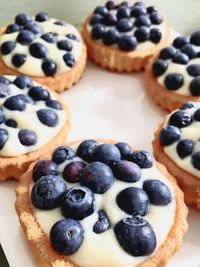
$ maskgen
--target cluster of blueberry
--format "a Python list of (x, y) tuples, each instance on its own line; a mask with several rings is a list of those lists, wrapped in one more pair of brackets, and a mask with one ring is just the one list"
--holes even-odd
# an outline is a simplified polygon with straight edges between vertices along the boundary
[[(27, 103), (35, 106), (35, 101), (44, 101), (46, 106), (50, 108), (42, 108), (37, 111), (37, 116), (41, 123), (50, 127), (55, 127), (58, 122), (58, 118), (57, 114), (52, 109), (61, 110), (62, 108), (59, 102), (55, 100), (51, 99), (49, 92), (45, 89), (40, 86), (34, 86), (32, 81), (29, 77), (25, 76), (17, 76), (13, 82), (6, 77), (0, 76), (0, 98), (3, 102), (0, 108), (0, 125), (3, 124), (8, 127), (17, 128), (17, 122), (9, 117), (7, 120), (4, 110), (18, 111), (22, 112), (25, 111)], [(18, 136), (21, 144), (26, 146), (30, 146), (36, 144), (37, 140), (37, 136), (35, 132), (31, 130), (27, 129), (20, 129)], [(8, 132), (4, 126), (0, 130), (0, 149), (2, 149), (9, 137)], [(14, 85), (23, 92), (21, 94), (13, 95), (10, 86)]]
[[(98, 220), (93, 226), (93, 232), (99, 234), (104, 232), (109, 229), (113, 228), (116, 238), (123, 249), (132, 256), (142, 256), (151, 254), (155, 250), (157, 242), (155, 234), (149, 222), (143, 217), (149, 213), (150, 208), (150, 204), (157, 205), (166, 205), (170, 203), (172, 198), (169, 188), (165, 184), (158, 180), (145, 180), (140, 188), (132, 185), (141, 179), (143, 169), (151, 168), (153, 165), (153, 160), (151, 154), (143, 150), (133, 151), (127, 143), (107, 144), (100, 144), (94, 140), (84, 140), (78, 147), (76, 153), (70, 147), (64, 146), (58, 147), (54, 152), (51, 160), (40, 160), (35, 166), (33, 170), (32, 177), (35, 183), (32, 188), (31, 197), (33, 205), (38, 209), (48, 210), (60, 207), (61, 212), (65, 218), (55, 223), (52, 227), (50, 233), (50, 239), (52, 246), (58, 254), (70, 255), (76, 252), (80, 247), (84, 238), (84, 230), (81, 224), (81, 220), (96, 212), (98, 213)], [(95, 199), (96, 194), (102, 195), (110, 189), (119, 180), (127, 183), (127, 187), (118, 193), (115, 201), (120, 209), (128, 215), (115, 225), (110, 224), (109, 216), (104, 209), (97, 210)]]
[(155, 26), (161, 25), (163, 21), (162, 17), (153, 6), (146, 7), (142, 2), (137, 2), (133, 5), (130, 6), (130, 2), (125, 1), (117, 5), (115, 1), (108, 1), (104, 6), (100, 6), (96, 7), (92, 16), (89, 23), (92, 28), (91, 33), (92, 38), (96, 40), (102, 39), (103, 43), (108, 46), (112, 45), (117, 44), (119, 48), (124, 51), (131, 51), (135, 50), (138, 44), (144, 42), (148, 40), (155, 44), (160, 42), (162, 35), (161, 31)]
[[(189, 64), (193, 59), (200, 58), (200, 31), (196, 31), (191, 35), (190, 39), (184, 36), (177, 37), (173, 42), (173, 46), (165, 48), (160, 52), (159, 58), (154, 64), (152, 69), (155, 76), (158, 77), (164, 74), (168, 67), (171, 62), (182, 65), (186, 65), (186, 72), (192, 77), (194, 77), (191, 82), (189, 86), (190, 91), (192, 95), (196, 96), (200, 96), (200, 64), (196, 64), (196, 62)], [(183, 86), (184, 82), (184, 78), (182, 74), (177, 72), (175, 73), (169, 73), (165, 78), (164, 83), (167, 89), (174, 91), (179, 89)]]
[[(51, 44), (55, 44), (58, 49), (66, 51), (66, 54), (64, 54), (63, 59), (66, 65), (71, 68), (75, 63), (75, 59), (72, 53), (69, 53), (72, 51), (73, 47), (72, 41), (79, 41), (77, 37), (73, 34), (67, 34), (65, 38), (63, 36), (63, 40), (57, 41), (57, 34), (53, 32), (44, 32), (44, 27), (43, 29), (42, 23), (50, 20), (51, 19), (47, 13), (42, 12), (35, 15), (35, 21), (28, 16), (28, 15), (23, 13), (16, 16), (15, 19), (15, 23), (8, 25), (5, 31), (5, 34), (13, 34), (11, 33), (19, 32), (15, 40), (2, 43), (1, 48), (1, 54), (4, 56), (9, 55), (16, 47), (16, 42), (24, 46), (29, 46), (29, 52), (31, 56), (42, 60), (41, 67), (43, 71), (46, 76), (53, 75), (57, 72), (57, 65), (52, 59), (48, 58), (48, 50), (45, 46), (43, 42), (38, 41), (41, 39)], [(27, 54), (17, 53), (12, 54), (12, 63), (14, 67), (18, 68), (22, 66), (26, 60)], [(65, 24), (61, 21), (55, 21), (54, 24), (65, 28)]]
[[(191, 161), (192, 165), (195, 169), (200, 170), (200, 152), (195, 151), (195, 145), (198, 141), (199, 140), (182, 139), (181, 136), (182, 136), (181, 129), (185, 127), (189, 127), (193, 122), (200, 122), (200, 108), (198, 108), (199, 104), (192, 102), (188, 102), (184, 104), (183, 104), (180, 110), (177, 111), (172, 114), (169, 119), (168, 125), (163, 128), (160, 133), (160, 141), (163, 146), (167, 146), (175, 143), (178, 142), (176, 148), (177, 153), (180, 158), (183, 159), (187, 157), (187, 156), (191, 156)], [(195, 107), (195, 111), (192, 115), (185, 110), (190, 109)]]

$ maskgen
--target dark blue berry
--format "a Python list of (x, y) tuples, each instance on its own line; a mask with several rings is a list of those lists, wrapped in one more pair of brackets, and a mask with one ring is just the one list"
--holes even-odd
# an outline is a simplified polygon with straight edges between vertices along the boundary
[(17, 76), (13, 82), (18, 88), (23, 89), (31, 87), (33, 83), (32, 82), (31, 78), (30, 78), (27, 76), (18, 76), (18, 78)]
[(119, 48), (123, 51), (128, 51), (126, 52), (130, 51), (135, 50), (135, 49), (137, 45), (137, 41), (135, 37), (133, 36), (127, 36), (129, 35), (125, 36), (127, 35), (123, 36), (119, 39)]
[(150, 38), (149, 38), (151, 42), (155, 43), (155, 44), (159, 43), (162, 37), (162, 34), (160, 30), (156, 28), (152, 28), (150, 31)]
[(176, 38), (175, 38), (173, 42), (173, 46), (176, 48), (180, 49), (185, 45), (189, 43), (189, 41), (187, 37), (185, 36), (180, 36)]
[(107, 26), (113, 26), (117, 24), (117, 18), (114, 14), (110, 13), (107, 13), (102, 20), (102, 23)]
[(152, 67), (153, 74), (157, 77), (162, 75), (167, 70), (168, 66), (168, 63), (164, 60), (160, 59), (154, 63)]
[(21, 29), (20, 28), (18, 24), (11, 24), (9, 25), (8, 25), (6, 29), (6, 33), (9, 33), (7, 34), (17, 32)]
[(101, 22), (103, 17), (99, 14), (94, 14), (90, 19), (89, 23), (92, 27), (93, 26), (96, 24)]
[(164, 83), (167, 89), (170, 90), (178, 90), (183, 85), (184, 81), (184, 79), (182, 75), (178, 73), (169, 73), (171, 74), (167, 74), (167, 76), (165, 78)]
[(192, 159), (191, 162), (194, 168), (198, 170), (200, 170), (200, 152), (198, 152), (192, 155)]
[(62, 40), (57, 43), (57, 47), (61, 50), (65, 50), (70, 52), (71, 51), (73, 47), (71, 42), (67, 40)]
[(118, 5), (119, 7), (124, 6), (129, 7), (129, 1), (123, 1)]
[(42, 34), (40, 38), (41, 38), (47, 42), (50, 43), (55, 43), (56, 41), (55, 35), (51, 32), (47, 32), (49, 33), (44, 33), (43, 36)]
[(76, 156), (75, 152), (69, 147), (65, 146), (61, 146), (59, 147), (53, 152), (52, 159), (55, 163), (60, 164), (67, 160), (70, 160)]
[(27, 23), (24, 28), (25, 29), (30, 31), (34, 33), (35, 34), (41, 33), (43, 31), (41, 27), (37, 24), (36, 23), (31, 21), (32, 22)]
[(25, 146), (30, 146), (35, 145), (37, 141), (37, 137), (36, 133), (31, 130), (25, 129), (21, 129), (18, 134), (18, 137), (21, 144)]
[(15, 95), (10, 97), (5, 100), (4, 105), (7, 109), (12, 110), (16, 110), (21, 111), (25, 110), (26, 106), (26, 102), (22, 96), (20, 95)]
[(175, 53), (173, 57), (173, 62), (176, 63), (185, 65), (186, 64), (189, 62), (189, 57), (185, 54), (181, 52), (180, 53), (179, 51)]
[(133, 28), (133, 22), (130, 20), (126, 18), (122, 18), (122, 20), (121, 18), (117, 24), (117, 29), (121, 32), (127, 32), (132, 30)]
[(63, 59), (66, 65), (71, 68), (73, 67), (75, 63), (75, 59), (73, 55), (70, 53), (66, 53), (63, 57)]
[(170, 47), (168, 47), (161, 50), (159, 57), (161, 59), (165, 59), (163, 60), (167, 59), (171, 59), (174, 55), (176, 53), (176, 49), (172, 46)]
[(36, 13), (35, 20), (39, 22), (43, 22), (49, 20), (50, 19), (49, 15), (45, 12), (41, 12), (37, 14)]
[(4, 129), (0, 128), (0, 149), (2, 149), (3, 148), (5, 144), (8, 139), (8, 133), (6, 129)]
[(193, 116), (195, 121), (200, 121), (200, 109), (197, 109), (194, 114)]
[(56, 114), (53, 110), (44, 108), (42, 109), (41, 109), (37, 111), (37, 115), (41, 123), (42, 123), (47, 126), (51, 127), (55, 127), (58, 123), (58, 117), (57, 112)]
[(4, 123), (5, 122), (5, 118), (4, 113), (2, 107), (0, 107), (0, 124)]
[(161, 24), (163, 21), (162, 16), (156, 11), (155, 11), (151, 13), (150, 18), (152, 24), (157, 25)]
[(95, 140), (86, 140), (82, 142), (81, 142), (78, 147), (77, 150), (77, 155), (83, 159), (83, 160), (91, 162), (92, 160), (92, 155), (95, 148), (95, 147), (99, 145)]
[(157, 12), (156, 8), (154, 6), (150, 6), (146, 8), (148, 9), (147, 10), (148, 14), (152, 14), (153, 12)]
[(197, 55), (197, 53), (194, 46), (190, 44), (186, 44), (186, 45), (182, 47), (181, 51), (185, 54), (191, 59), (195, 58)]
[(132, 152), (132, 153), (129, 158), (129, 160), (135, 163), (141, 168), (151, 168), (153, 165), (153, 159), (151, 153), (148, 152), (143, 150), (140, 150), (136, 151)]
[(198, 64), (192, 64), (188, 66), (186, 70), (187, 70), (188, 74), (193, 77), (200, 76), (200, 65)]
[(43, 61), (42, 65), (42, 69), (43, 71), (46, 76), (51, 76), (55, 74), (57, 70), (57, 66), (55, 62), (50, 59), (46, 58)]
[(66, 35), (66, 37), (74, 41), (79, 41), (77, 36), (71, 33), (70, 33)]
[(58, 101), (50, 99), (46, 101), (46, 106), (49, 107), (50, 107), (57, 110), (62, 110), (62, 106), (61, 105)]
[(109, 1), (107, 1), (105, 5), (105, 7), (109, 10), (111, 10), (115, 8), (116, 6), (116, 2), (111, 0)]
[(98, 40), (96, 39), (101, 39), (103, 36), (105, 32), (105, 26), (99, 23), (97, 24), (92, 28), (91, 35), (93, 39)]
[(179, 128), (183, 128), (188, 126), (192, 123), (192, 119), (191, 115), (187, 112), (183, 110), (179, 110), (175, 112), (170, 116), (169, 123), (171, 125), (173, 125)]
[(120, 143), (116, 143), (115, 145), (119, 150), (121, 155), (121, 159), (128, 159), (129, 155), (130, 157), (131, 152), (131, 148), (127, 143), (123, 142), (118, 142)]
[(75, 253), (80, 247), (83, 241), (84, 237), (84, 231), (80, 223), (77, 221), (70, 219), (62, 219), (54, 224), (50, 232), (50, 238), (51, 244), (54, 250), (58, 253), (62, 255), (70, 255)]
[(194, 147), (194, 142), (192, 140), (188, 139), (183, 139), (185, 140), (180, 141), (177, 146), (176, 149), (179, 156), (179, 157), (183, 159), (183, 158), (187, 157), (187, 156), (192, 154)]
[(53, 175), (57, 175), (58, 173), (58, 165), (56, 163), (49, 160), (39, 160), (35, 165), (32, 172), (32, 177), (34, 182), (37, 182), (41, 177), (52, 174)]
[(166, 126), (161, 130), (159, 138), (160, 138), (160, 143), (164, 146), (170, 145), (179, 140), (181, 136), (181, 134), (180, 130), (176, 127), (171, 125), (168, 125)]
[(7, 78), (3, 76), (0, 76), (0, 84), (4, 84), (7, 85), (11, 83), (11, 81)]
[(17, 122), (16, 121), (12, 119), (9, 119), (5, 121), (5, 125), (9, 126), (7, 127), (17, 128)]
[(181, 109), (185, 110), (183, 109), (189, 109), (194, 107), (197, 105), (193, 102), (189, 101), (183, 104), (182, 105), (180, 108)]
[(150, 32), (148, 28), (144, 26), (139, 27), (137, 30), (136, 30), (134, 34), (137, 39), (138, 42), (144, 42), (148, 40), (150, 36)]
[(32, 56), (36, 58), (41, 58), (39, 59), (46, 57), (47, 51), (46, 47), (41, 43), (39, 42), (34, 42), (36, 43), (32, 43), (29, 47), (29, 51)]
[(7, 55), (11, 53), (15, 48), (16, 47), (16, 43), (12, 41), (7, 41), (3, 43), (2, 42), (1, 49), (1, 54), (3, 55)]
[(31, 31), (27, 30), (23, 30), (18, 34), (17, 38), (17, 42), (23, 45), (27, 45), (31, 43), (34, 39), (35, 37), (33, 33)]
[(199, 76), (194, 78), (193, 79), (190, 84), (190, 91), (193, 96), (200, 96), (200, 78)]
[(95, 147), (94, 151), (93, 152), (92, 159), (93, 161), (97, 161), (101, 162), (106, 163), (110, 161), (119, 161), (121, 159), (121, 155), (119, 150), (115, 145), (109, 144), (102, 144), (100, 145)]
[(36, 101), (42, 101), (49, 100), (50, 96), (49, 92), (47, 92), (49, 91), (45, 89), (40, 86), (36, 86), (32, 87), (28, 92), (28, 95), (33, 99)]
[(54, 23), (54, 24), (60, 26), (64, 26), (66, 24), (62, 21), (57, 21), (55, 22)]
[(86, 165), (84, 162), (80, 161), (73, 161), (66, 165), (63, 171), (63, 177), (66, 181), (70, 183), (74, 183), (79, 182), (81, 174), (82, 174), (82, 172)]
[(94, 224), (93, 229), (93, 230), (96, 234), (100, 234), (104, 232), (108, 229), (109, 229), (110, 225), (110, 223), (106, 213), (102, 210), (101, 210), (99, 211), (98, 212), (98, 221)]
[(95, 13), (99, 14), (103, 16), (106, 15), (106, 14), (108, 11), (106, 7), (101, 6), (97, 6), (94, 11), (94, 13)]
[(151, 26), (151, 22), (149, 18), (147, 18), (149, 17), (145, 15), (141, 15), (138, 17), (137, 18), (135, 22), (135, 26), (139, 27), (143, 26), (150, 27)]
[(19, 14), (15, 17), (15, 21), (18, 25), (23, 26), (25, 26), (29, 21), (30, 23), (31, 19), (29, 16), (26, 15), (28, 14), (22, 13), (20, 14)]
[(17, 68), (21, 67), (24, 63), (26, 59), (26, 55), (17, 53), (18, 54), (14, 54), (14, 56), (12, 58), (12, 64)]
[(103, 43), (106, 45), (112, 45), (118, 42), (119, 37), (119, 33), (116, 29), (112, 28), (108, 30), (107, 30), (103, 36)]
[(119, 8), (117, 12), (117, 16), (118, 20), (122, 19), (123, 18), (129, 18), (131, 14), (130, 9), (124, 6), (123, 6)]
[(147, 13), (145, 8), (141, 6), (134, 6), (131, 11), (131, 16), (134, 17), (138, 17), (142, 15), (146, 15), (146, 13)]
[(34, 104), (34, 100), (30, 97), (28, 95), (22, 94), (17, 95), (25, 102), (30, 104)]
[(191, 44), (197, 45), (195, 46), (200, 46), (200, 31), (198, 31), (194, 32), (191, 36), (190, 41)]
[[(11, 92), (8, 86), (8, 84), (2, 83), (0, 80), (0, 98), (3, 98), (9, 95), (10, 95)], [(4, 78), (5, 77), (0, 77), (0, 78)]]

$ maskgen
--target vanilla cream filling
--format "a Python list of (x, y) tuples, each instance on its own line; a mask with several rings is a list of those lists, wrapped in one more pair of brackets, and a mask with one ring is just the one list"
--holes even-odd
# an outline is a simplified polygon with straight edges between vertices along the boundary
[[(17, 123), (17, 128), (13, 128), (8, 126), (4, 123), (0, 124), (0, 128), (6, 129), (8, 133), (8, 139), (4, 145), (2, 149), (0, 149), (0, 156), (7, 157), (12, 157), (22, 155), (40, 149), (56, 136), (66, 123), (67, 119), (67, 113), (63, 110), (57, 110), (46, 106), (45, 101), (37, 101), (33, 104), (26, 103), (26, 109), (23, 111), (9, 110), (3, 106), (4, 101), (11, 96), (21, 94), (27, 95), (28, 89), (24, 89), (22, 90), (13, 84), (9, 84), (8, 86), (11, 91), (11, 93), (8, 97), (0, 98), (0, 105), (3, 109), (3, 112), (7, 120), (8, 119), (14, 119)], [(57, 114), (58, 118), (58, 124), (54, 127), (49, 127), (40, 122), (37, 116), (37, 111), (42, 108), (47, 108), (53, 110)], [(20, 129), (26, 129), (31, 130), (35, 132), (37, 137), (37, 141), (35, 145), (29, 146), (25, 146), (21, 144), (18, 135)], [(17, 76), (4, 76), (13, 81)], [(56, 100), (55, 96), (50, 92), (51, 99)], [(40, 85), (33, 81), (33, 85)]]
[[(128, 183), (120, 181), (116, 179), (111, 188), (105, 193), (103, 195), (99, 194), (95, 194), (96, 211), (91, 215), (80, 221), (84, 230), (84, 239), (82, 244), (77, 252), (69, 257), (69, 258), (82, 267), (100, 267), (104, 266), (109, 267), (132, 267), (137, 265), (154, 255), (154, 252), (152, 255), (143, 257), (133, 257), (124, 251), (119, 244), (116, 238), (112, 227), (103, 233), (99, 234), (95, 234), (93, 231), (93, 226), (98, 219), (98, 210), (103, 209), (107, 214), (112, 226), (114, 226), (120, 219), (130, 216), (120, 209), (116, 203), (116, 197), (119, 192), (124, 189), (132, 186), (142, 188), (143, 181), (150, 179), (158, 179), (168, 186), (172, 195), (172, 202), (166, 206), (160, 206), (150, 205), (150, 212), (145, 218), (152, 226), (157, 239), (157, 247), (155, 251), (164, 243), (167, 236), (174, 223), (176, 206), (176, 202), (173, 187), (166, 177), (159, 171), (155, 165), (151, 168), (147, 169), (141, 169), (141, 180), (135, 183)], [(50, 229), (56, 222), (64, 218), (59, 208), (48, 211), (38, 209), (32, 206), (36, 218), (44, 232), (49, 236)], [(68, 161), (59, 166), (60, 175), (65, 167), (70, 161)], [(69, 188), (78, 184), (71, 184), (67, 183), (68, 188)], [(31, 181), (30, 190), (30, 194), (33, 184)], [(81, 160), (78, 156), (75, 160)]]
[[(58, 41), (67, 39), (66, 34), (74, 34), (78, 38), (78, 42), (77, 40), (68, 39), (72, 44), (73, 47), (71, 52), (68, 52), (74, 56), (76, 62), (78, 61), (81, 55), (83, 46), (82, 40), (80, 35), (77, 29), (73, 26), (67, 23), (62, 26), (54, 24), (58, 19), (51, 18), (47, 21), (42, 22), (32, 21), (42, 28), (42, 33), (36, 34), (34, 39), (32, 43), (39, 42), (43, 44), (46, 48), (47, 52), (47, 57), (55, 62), (57, 66), (57, 70), (56, 75), (71, 70), (71, 68), (66, 65), (63, 59), (63, 55), (67, 53), (67, 51), (58, 49), (57, 46), (57, 42), (53, 43), (47, 42), (39, 37), (45, 33), (51, 32), (57, 34), (56, 38)], [(14, 50), (7, 55), (0, 54), (4, 62), (8, 67), (16, 69), (20, 72), (27, 75), (38, 76), (45, 76), (45, 75), (41, 67), (42, 63), (42, 59), (34, 58), (29, 52), (29, 45), (23, 45), (17, 42), (16, 42), (16, 46)], [(26, 60), (21, 67), (17, 68), (12, 64), (12, 56), (17, 53), (21, 53), (26, 55)], [(0, 46), (7, 41), (15, 41), (19, 32), (13, 32), (15, 33), (4, 34), (0, 36)]]

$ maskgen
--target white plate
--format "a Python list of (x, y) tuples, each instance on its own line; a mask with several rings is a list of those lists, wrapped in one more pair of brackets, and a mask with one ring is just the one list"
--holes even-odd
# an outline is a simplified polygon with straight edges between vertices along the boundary
[[(115, 139), (121, 141), (126, 141), (138, 147), (151, 150), (151, 141), (155, 130), (160, 121), (164, 118), (165, 113), (155, 106), (146, 94), (144, 80), (144, 74), (119, 74), (109, 72), (98, 67), (89, 62), (86, 72), (80, 82), (72, 89), (62, 94), (65, 101), (71, 107), (72, 117), (72, 128), (70, 136), (70, 140), (95, 137)], [(15, 197), (14, 190), (17, 184), (16, 182), (6, 182), (0, 184), (0, 241), (3, 247), (8, 260), (11, 267), (36, 267), (25, 238), (24, 238), (14, 207)], [(182, 248), (173, 258), (168, 265), (168, 267), (200, 267), (200, 259), (199, 255), (200, 247), (199, 229), (200, 215), (195, 210), (190, 210), (189, 219), (190, 228), (188, 233), (184, 236), (184, 243)]]

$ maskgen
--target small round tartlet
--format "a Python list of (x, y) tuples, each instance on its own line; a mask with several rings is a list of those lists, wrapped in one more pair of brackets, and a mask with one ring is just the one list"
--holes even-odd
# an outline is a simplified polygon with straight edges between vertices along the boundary
[(46, 12), (40, 12), (31, 18), (27, 14), (23, 13), (16, 15), (14, 22), (5, 26), (0, 29), (0, 75), (8, 74), (11, 75), (27, 75), (38, 82), (58, 92), (61, 92), (69, 88), (79, 80), (83, 73), (85, 68), (87, 55), (86, 48), (78, 31), (75, 27), (68, 23), (51, 17)]
[(114, 71), (125, 72), (140, 71), (145, 68), (148, 61), (157, 51), (169, 44), (170, 29), (167, 22), (166, 18), (160, 15), (155, 7), (151, 6), (147, 7), (141, 2), (136, 2), (132, 5), (131, 2), (125, 1), (121, 2), (120, 4), (115, 1), (108, 1), (105, 5), (96, 7), (92, 14), (87, 17), (83, 25), (82, 34), (88, 49), (88, 56), (95, 62), (103, 67)]
[(155, 134), (155, 138), (153, 142), (153, 146), (155, 158), (160, 162), (165, 165), (169, 172), (177, 179), (178, 183), (185, 194), (185, 199), (186, 203), (190, 205), (194, 205), (200, 210), (200, 140), (200, 102), (185, 102), (179, 110), (176, 110), (169, 114), (164, 121), (159, 127)]
[(180, 107), (184, 103), (190, 101), (200, 101), (200, 31), (198, 31), (193, 33), (190, 37), (183, 36), (179, 36), (174, 39), (172, 46), (166, 47), (159, 52), (149, 63), (146, 69), (146, 74), (147, 90), (155, 103), (165, 110), (172, 111)]
[(148, 151), (132, 149), (128, 144), (123, 142), (117, 143), (110, 140), (86, 140), (69, 143), (57, 148), (53, 153), (31, 165), (27, 172), (21, 177), (19, 186), (16, 190), (16, 210), (22, 227), (38, 266), (55, 267), (71, 266), (90, 267), (114, 266), (119, 267), (153, 267), (164, 266), (169, 259), (180, 247), (182, 243), (182, 238), (188, 227), (186, 218), (188, 211), (183, 198), (183, 193), (178, 187), (174, 178), (169, 174), (164, 166), (154, 160)]
[(51, 152), (54, 148), (61, 144), (66, 140), (70, 127), (70, 117), (68, 109), (58, 95), (53, 91), (42, 86), (27, 76), (18, 76), (6, 75), (4, 76), (0, 76), (0, 181), (13, 178), (18, 179), (27, 169), (29, 164), (39, 159), (41, 156)]

